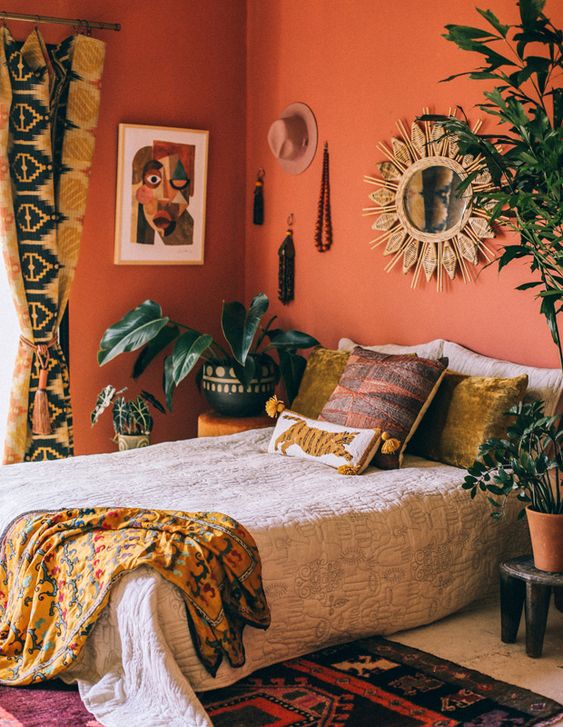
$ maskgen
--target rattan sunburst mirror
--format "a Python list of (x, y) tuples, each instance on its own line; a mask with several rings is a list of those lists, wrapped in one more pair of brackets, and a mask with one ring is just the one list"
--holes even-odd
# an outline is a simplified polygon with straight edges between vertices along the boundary
[[(494, 257), (484, 240), (495, 236), (488, 222), (489, 213), (485, 207), (476, 205), (474, 193), (491, 188), (491, 178), (483, 163), (483, 158), (461, 155), (456, 141), (451, 137), (447, 138), (439, 125), (428, 121), (412, 122), (409, 132), (400, 120), (397, 125), (401, 137), (391, 139), (391, 147), (381, 143), (376, 146), (388, 159), (377, 165), (382, 178), (366, 176), (364, 181), (379, 188), (368, 195), (374, 205), (363, 209), (363, 215), (377, 217), (371, 228), (382, 233), (369, 242), (373, 249), (385, 243), (384, 255), (392, 257), (384, 268), (389, 273), (401, 260), (403, 273), (413, 272), (411, 287), (415, 288), (423, 273), (428, 283), (435, 276), (438, 291), (444, 288), (444, 272), (451, 281), (459, 270), (465, 283), (472, 279), (471, 266), (478, 266), (480, 255), (488, 262)], [(458, 185), (473, 172), (477, 172), (468, 187), (461, 192)], [(478, 120), (473, 127), (477, 131), (481, 124)]]

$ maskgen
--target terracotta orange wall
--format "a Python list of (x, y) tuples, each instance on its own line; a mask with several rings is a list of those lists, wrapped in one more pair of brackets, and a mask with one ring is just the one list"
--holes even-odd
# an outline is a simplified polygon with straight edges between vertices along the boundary
[[(95, 31), (95, 36), (108, 41), (97, 142), (80, 259), (71, 299), (70, 325), (71, 347), (71, 379), (78, 454), (113, 450), (110, 417), (91, 430), (88, 416), (100, 388), (106, 384), (131, 385), (129, 375), (133, 359), (122, 357), (99, 370), (96, 361), (97, 344), (104, 329), (130, 308), (147, 298), (156, 299), (173, 318), (217, 335), (221, 300), (241, 297), (243, 285), (245, 131), (245, 0), (168, 0), (160, 3), (149, 0), (117, 3), (110, 0), (25, 0), (7, 2), (5, 10), (121, 22), (121, 33)], [(204, 266), (114, 266), (113, 261), (117, 139), (117, 125), (122, 122), (164, 125), (210, 130), (205, 259)], [(178, 439), (195, 434), (196, 416), (204, 404), (191, 380), (177, 390), (174, 414), (158, 415), (153, 441)], [(41, 30), (49, 43), (65, 38), (71, 29), (60, 26), (45, 26)], [(158, 367), (141, 380), (142, 386), (160, 395), (160, 371)], [(8, 23), (18, 39), (33, 28), (28, 24)]]
[[(363, 343), (388, 342), (410, 344), (438, 337), (449, 338), (486, 354), (541, 366), (558, 366), (558, 356), (532, 294), (514, 291), (514, 287), (529, 278), (527, 270), (512, 265), (499, 275), (494, 267), (482, 271), (475, 285), (465, 285), (459, 280), (441, 295), (430, 284), (411, 291), (411, 276), (404, 276), (400, 270), (385, 274), (382, 251), (369, 249), (371, 219), (361, 217), (361, 207), (369, 205), (363, 175), (376, 173), (375, 163), (384, 159), (375, 145), (396, 135), (395, 120), (411, 121), (425, 105), (440, 113), (459, 103), (468, 111), (482, 99), (483, 84), (463, 79), (440, 85), (441, 78), (473, 67), (474, 59), (441, 37), (445, 23), (480, 24), (473, 0), (438, 0), (387, 2), (380, 0), (249, 0), (247, 7), (247, 188), (251, 191), (256, 170), (265, 167), (266, 225), (254, 227), (247, 212), (246, 255), (246, 297), (263, 288), (275, 300), (277, 285), (277, 249), (283, 237), (287, 214), (295, 214), (296, 274), (296, 300), (281, 312), (283, 320), (316, 335), (326, 346), (334, 346), (340, 336), (349, 336)], [(270, 153), (266, 139), (269, 126), (288, 103), (305, 100), (316, 113), (321, 146), (311, 167), (299, 177), (284, 173)], [(322, 143), (328, 139), (330, 150), (334, 245), (330, 252), (319, 255), (314, 246), (313, 237), (321, 175)], [(516, 0), (489, 0), (480, 6), (492, 9), (501, 19), (516, 19)], [(546, 11), (561, 22), (563, 5), (548, 0)]]

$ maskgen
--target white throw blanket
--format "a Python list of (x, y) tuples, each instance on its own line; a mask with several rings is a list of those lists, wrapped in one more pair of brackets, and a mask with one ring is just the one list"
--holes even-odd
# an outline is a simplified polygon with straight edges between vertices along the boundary
[(465, 471), (408, 456), (402, 470), (382, 471), (371, 469), (359, 477), (344, 477), (325, 465), (266, 453), (271, 430), (256, 430), (232, 436), (167, 443), (140, 450), (0, 468), (0, 528), (23, 511), (91, 506), (123, 506), (192, 511), (221, 511), (240, 521), (254, 536), (262, 558), (264, 584), (272, 614), (272, 626), (265, 632), (248, 627), (244, 634), (246, 665), (236, 671), (223, 663), (215, 679), (209, 676), (195, 654), (181, 597), (167, 582), (147, 568), (126, 575), (114, 588), (110, 603), (90, 637), (81, 660), (66, 679), (77, 680), (86, 707), (106, 726), (202, 727), (211, 723), (194, 693), (225, 686), (261, 667), (332, 644), (375, 634), (387, 634), (434, 621), (463, 607), (486, 591), (497, 577), (498, 560), (526, 550), (525, 528), (514, 523), (514, 512), (499, 524), (492, 521), (485, 498), (472, 501), (460, 487)]

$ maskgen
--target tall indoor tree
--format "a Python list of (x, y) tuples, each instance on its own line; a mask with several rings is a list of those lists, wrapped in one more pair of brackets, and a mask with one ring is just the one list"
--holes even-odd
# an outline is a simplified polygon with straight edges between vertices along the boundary
[[(520, 241), (503, 246), (497, 259), (499, 270), (517, 259), (528, 261), (532, 279), (518, 286), (519, 290), (536, 289), (541, 303), (540, 310), (547, 320), (563, 369), (563, 347), (557, 319), (563, 308), (563, 217), (562, 202), (563, 180), (563, 90), (561, 86), (563, 63), (563, 34), (544, 13), (545, 0), (519, 0), (520, 23), (513, 25), (503, 23), (489, 10), (476, 10), (488, 24), (486, 28), (447, 24), (445, 38), (463, 50), (478, 53), (482, 58), (482, 64), (474, 70), (449, 76), (446, 81), (462, 76), (495, 83), (493, 88), (484, 92), (486, 101), (477, 106), (496, 119), (496, 127), (489, 133), (474, 133), (464, 119), (434, 115), (423, 117), (441, 122), (447, 134), (455, 137), (463, 154), (482, 155), (494, 183), (494, 189), (476, 194), (478, 203), (485, 203), (491, 213), (491, 222), (498, 221), (518, 234)], [(464, 189), (480, 171), (476, 171), (464, 181)]]

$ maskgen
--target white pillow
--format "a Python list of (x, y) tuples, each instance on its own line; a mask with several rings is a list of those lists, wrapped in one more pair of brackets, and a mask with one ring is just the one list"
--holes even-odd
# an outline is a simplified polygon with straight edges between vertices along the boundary
[(441, 339), (437, 339), (424, 343), (408, 346), (404, 346), (393, 344), (386, 344), (367, 346), (359, 344), (348, 338), (341, 338), (338, 345), (339, 350), (352, 351), (354, 347), (359, 346), (365, 349), (374, 351), (385, 354), (397, 355), (415, 353), (420, 357), (435, 360), (440, 359), (443, 355), (443, 347), (444, 341)]
[(291, 456), (322, 463), (335, 468), (342, 474), (359, 474), (369, 465), (381, 442), (381, 429), (366, 429), (342, 426), (325, 421), (310, 419), (290, 410), (285, 410), (280, 414), (268, 447), (268, 452)]
[(559, 401), (563, 393), (563, 372), (559, 369), (551, 369), (526, 366), (488, 357), (474, 352), (456, 343), (444, 340), (443, 353), (449, 360), (449, 369), (462, 374), (480, 376), (489, 376), (507, 378), (515, 377), (524, 374), (528, 374), (528, 387), (523, 401), (542, 399), (545, 403), (544, 411), (547, 416), (557, 413)]

